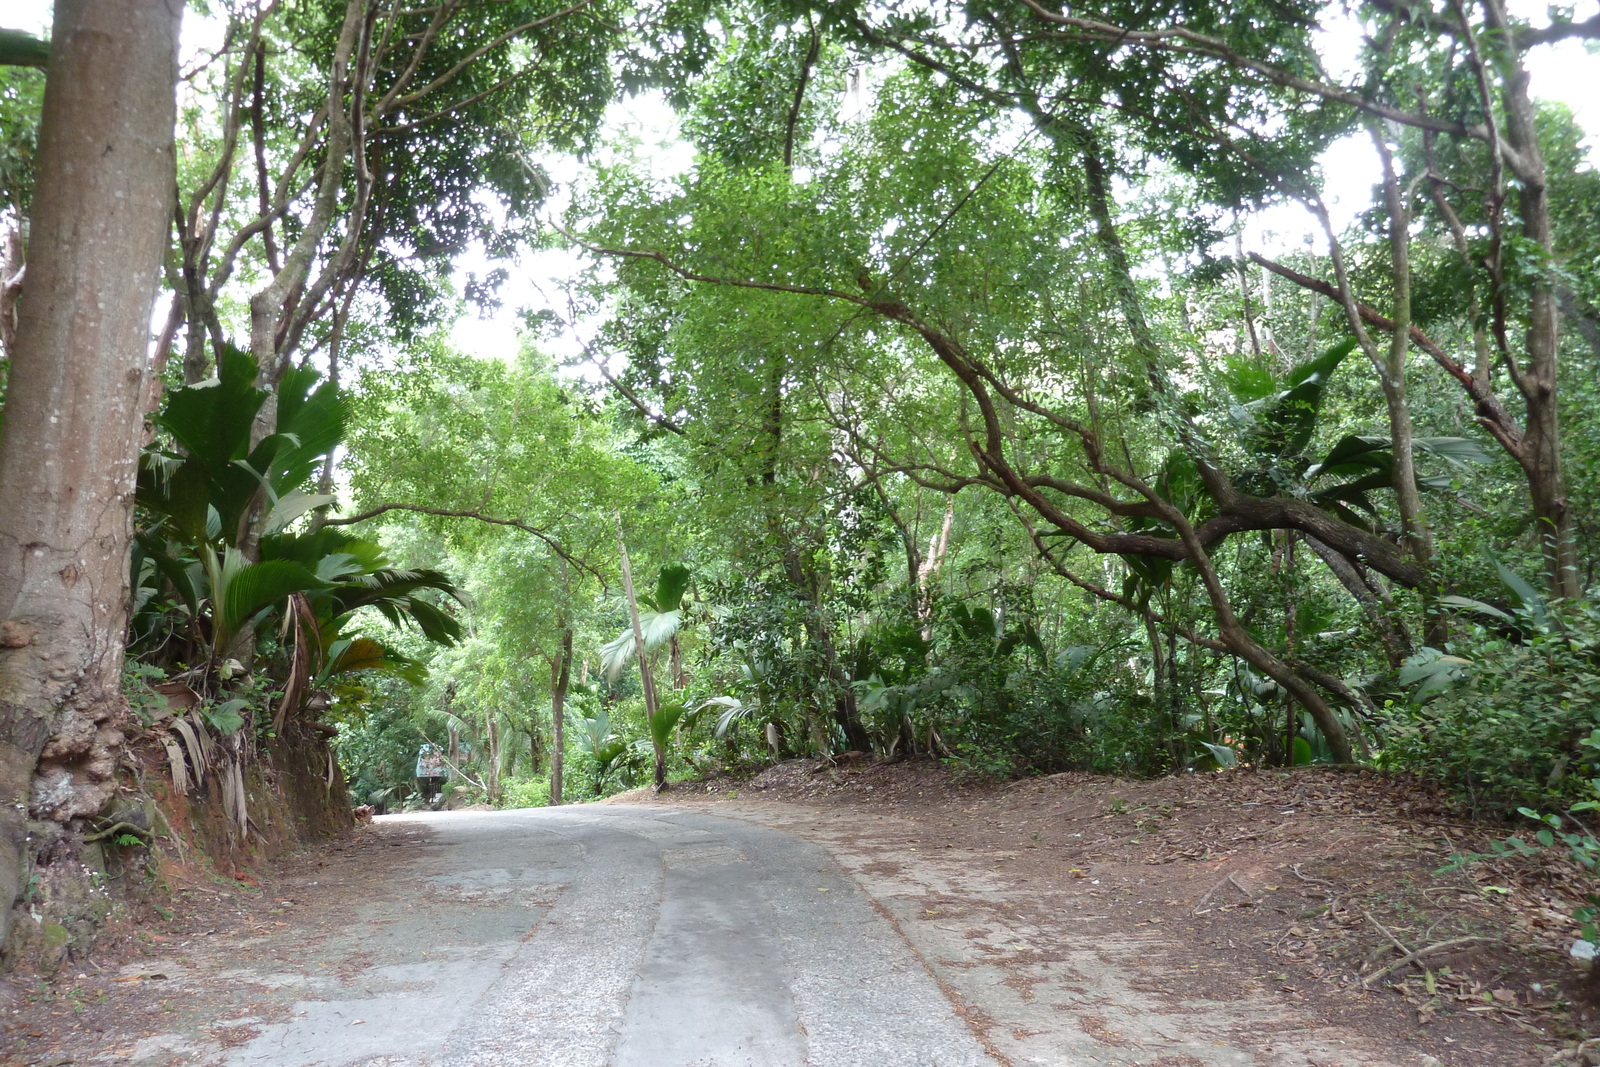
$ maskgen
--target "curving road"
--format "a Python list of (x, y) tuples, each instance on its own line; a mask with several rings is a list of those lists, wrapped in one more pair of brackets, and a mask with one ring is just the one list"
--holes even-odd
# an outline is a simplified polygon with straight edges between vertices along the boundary
[(359, 962), (336, 975), (274, 962), (238, 968), (228, 978), (275, 992), (281, 1011), (248, 1019), (250, 1039), (202, 1058), (236, 1067), (383, 1065), (606, 1067), (960, 1067), (996, 1063), (960, 1018), (917, 953), (824, 849), (779, 831), (690, 811), (613, 805), (499, 812), (455, 812), (386, 817), (386, 833), (401, 825), (423, 843), (400, 867), (408, 892), (376, 894), (317, 946), (319, 958)]

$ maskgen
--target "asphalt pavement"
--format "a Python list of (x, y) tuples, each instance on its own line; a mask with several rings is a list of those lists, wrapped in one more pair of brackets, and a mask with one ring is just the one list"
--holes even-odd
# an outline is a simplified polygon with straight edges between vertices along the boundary
[(312, 1067), (435, 1065), (442, 1067), (801, 1067), (973, 1067), (995, 1063), (943, 993), (927, 966), (884, 914), (822, 848), (779, 830), (686, 810), (610, 805), (494, 812), (447, 812), (385, 817), (426, 841), (398, 876), (414, 880), (414, 891), (373, 900), (325, 945), (329, 955), (360, 964), (335, 977), (315, 967), (241, 966), (231, 977), (295, 998), (273, 1018), (248, 1019), (249, 1040), (217, 1052), (228, 1067)]

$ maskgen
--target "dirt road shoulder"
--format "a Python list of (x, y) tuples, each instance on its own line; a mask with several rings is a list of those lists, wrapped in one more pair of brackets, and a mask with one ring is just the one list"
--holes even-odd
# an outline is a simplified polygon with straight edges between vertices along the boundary
[[(1536, 1066), (1559, 1061), (1580, 1035), (1561, 998), (1578, 973), (1556, 948), (1568, 918), (1538, 885), (1499, 870), (1438, 873), (1456, 840), (1438, 800), (1414, 784), (1327, 772), (1134, 782), (1066, 775), (996, 786), (959, 786), (938, 766), (845, 763), (785, 763), (745, 783), (718, 780), (678, 788), (648, 802), (689, 806), (786, 830), (826, 846), (893, 920), (993, 1049), (1015, 1064), (1070, 1062), (1202, 1067), (1219, 1064)], [(1409, 951), (1443, 944), (1419, 963), (1394, 966)]]

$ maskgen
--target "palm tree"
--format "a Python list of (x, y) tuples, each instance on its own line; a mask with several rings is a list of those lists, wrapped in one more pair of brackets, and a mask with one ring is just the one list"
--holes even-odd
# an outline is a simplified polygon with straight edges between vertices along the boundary
[[(686, 683), (682, 662), (682, 651), (679, 635), (684, 625), (684, 598), (691, 581), (691, 573), (688, 567), (679, 562), (660, 567), (654, 595), (639, 596), (639, 620), (647, 656), (666, 644), (669, 648), (669, 661), (675, 688), (682, 689)], [(631, 625), (600, 649), (602, 665), (608, 682), (614, 685), (637, 651), (635, 636)]]

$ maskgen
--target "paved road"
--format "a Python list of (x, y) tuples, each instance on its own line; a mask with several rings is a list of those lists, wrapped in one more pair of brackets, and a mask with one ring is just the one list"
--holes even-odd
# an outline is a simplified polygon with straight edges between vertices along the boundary
[(920, 958), (823, 848), (776, 830), (689, 811), (616, 805), (500, 812), (464, 812), (388, 817), (428, 840), (407, 866), (419, 883), (404, 905), (374, 901), (325, 945), (328, 958), (360, 959), (361, 966), (336, 977), (305, 967), (244, 965), (230, 977), (294, 995), (288, 1021), (238, 1020), (254, 1032), (246, 1043), (216, 1051), (229, 1067), (384, 1065), (603, 1067), (958, 1067), (995, 1063), (952, 1007)]

